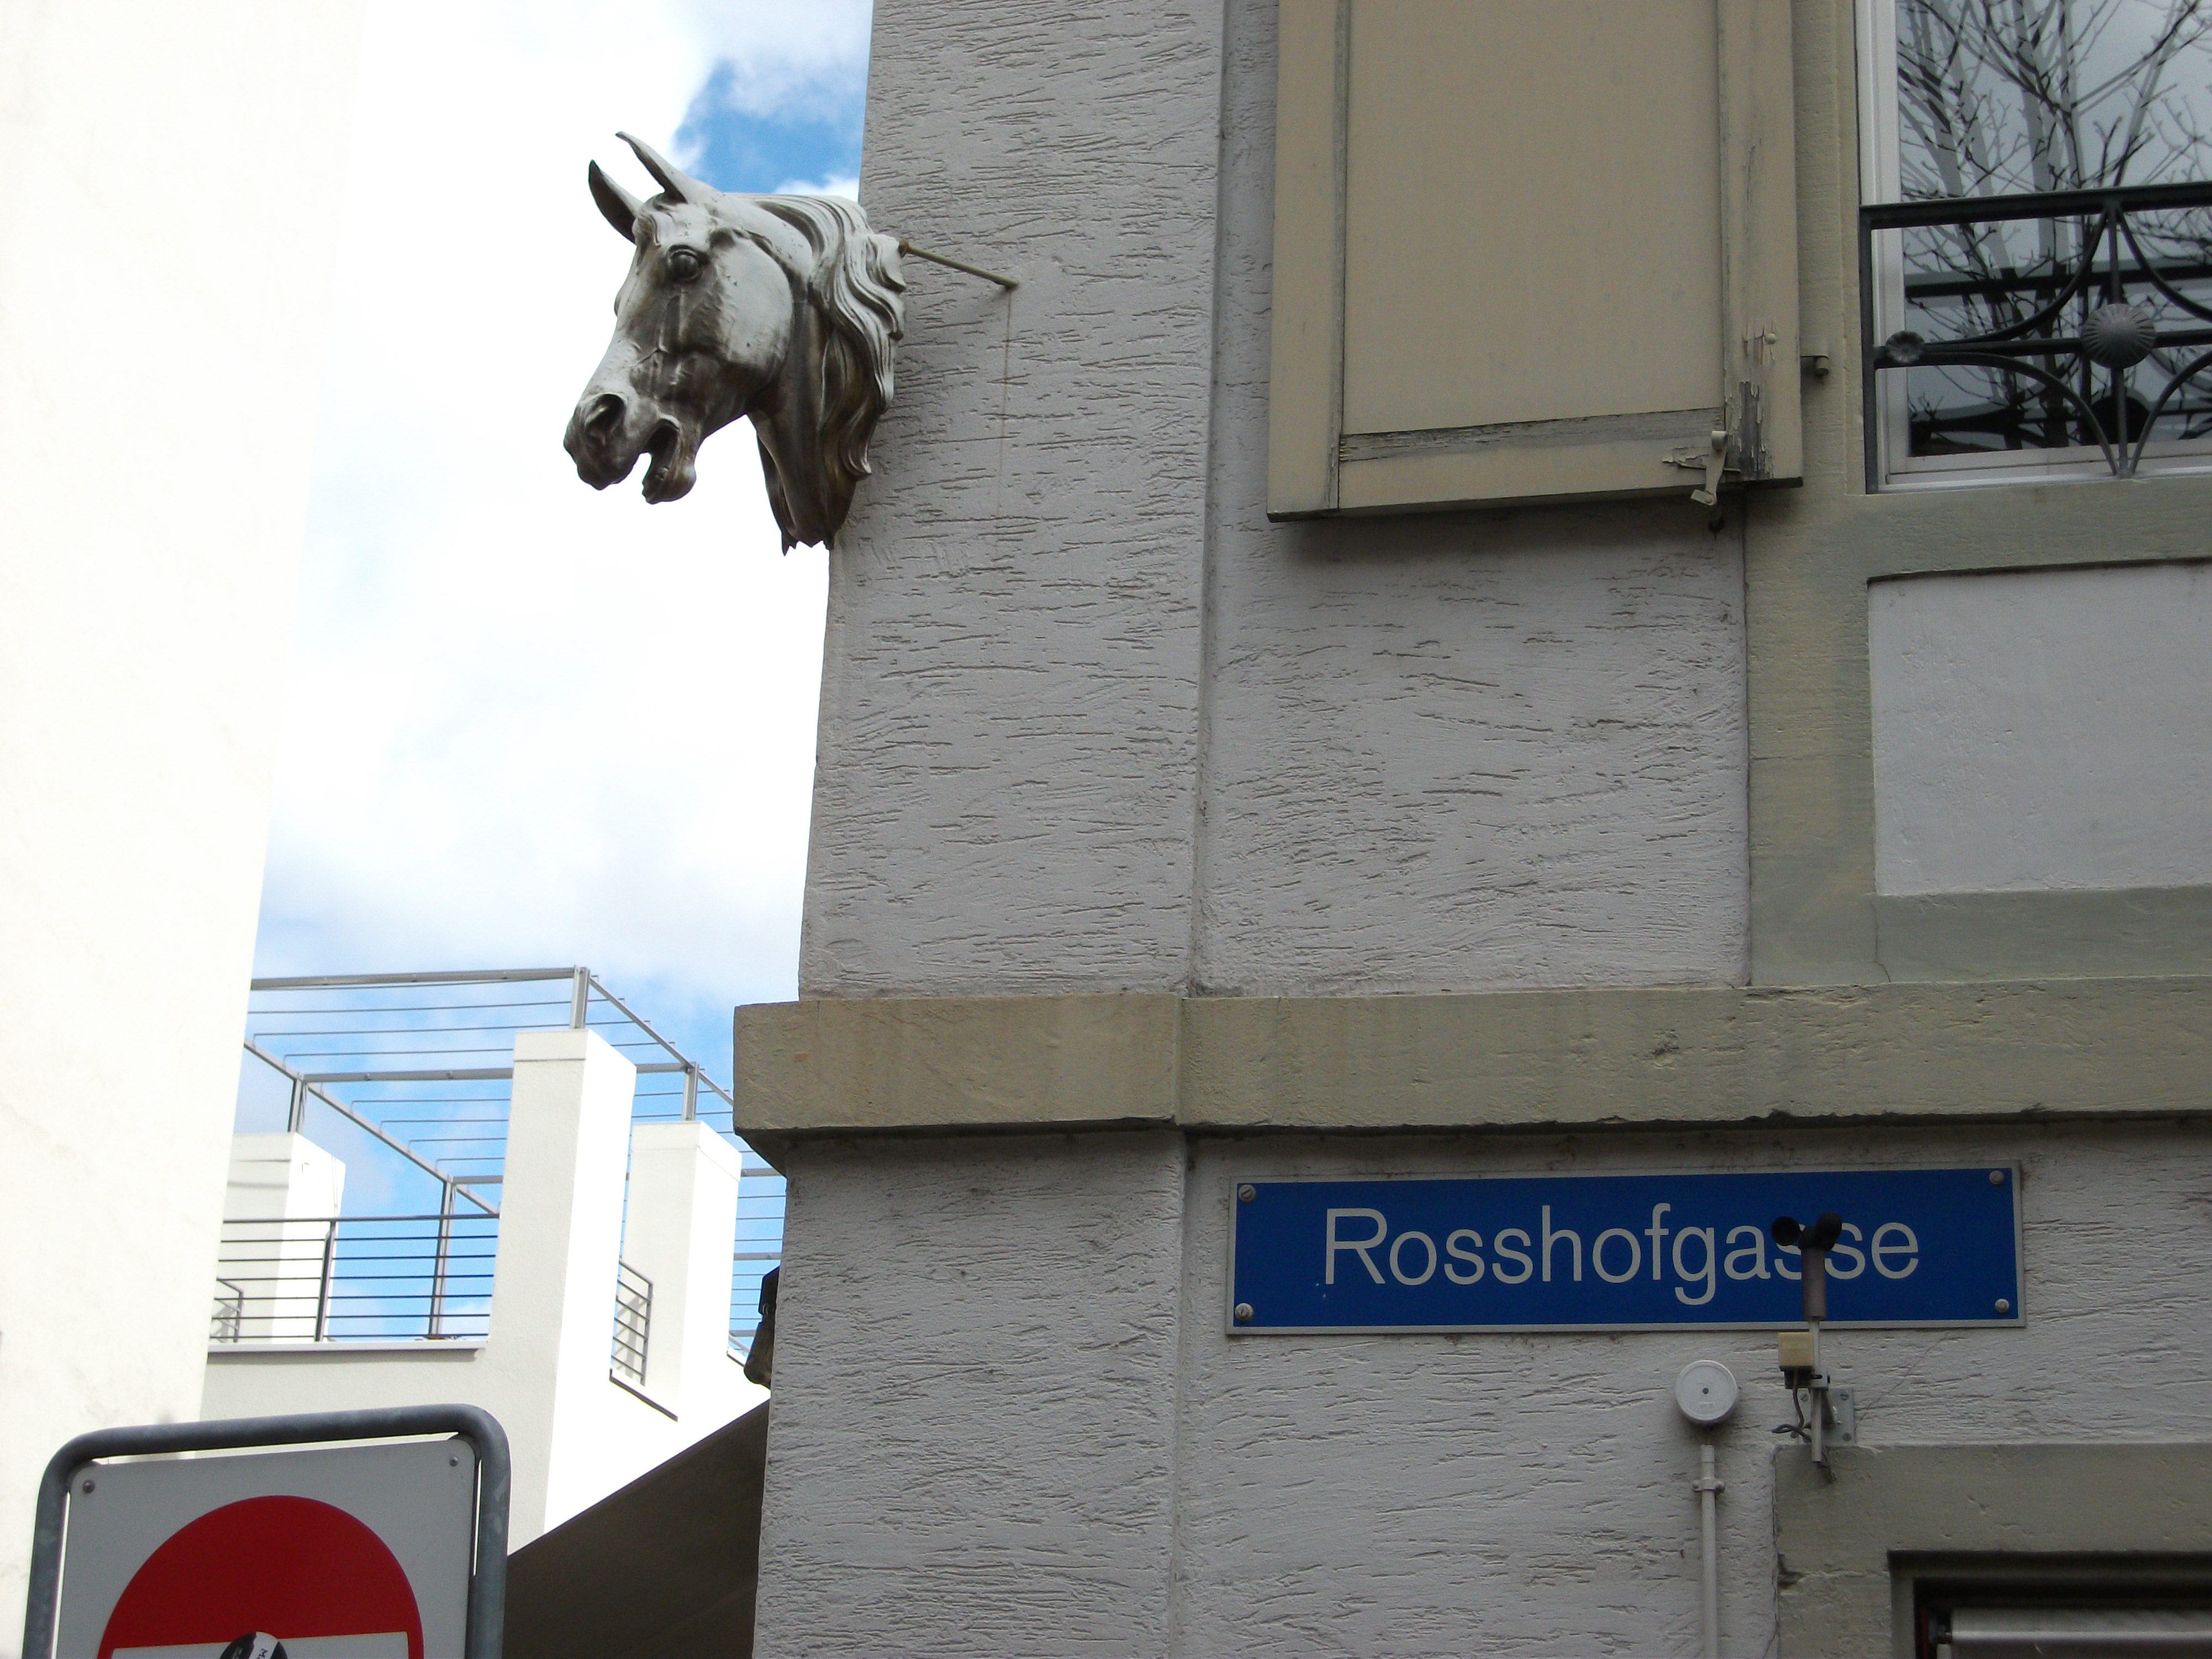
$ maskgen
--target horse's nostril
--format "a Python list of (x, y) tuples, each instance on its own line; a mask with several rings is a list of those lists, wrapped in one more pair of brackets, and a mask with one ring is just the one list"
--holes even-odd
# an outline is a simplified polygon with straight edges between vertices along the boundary
[(586, 422), (587, 428), (595, 434), (604, 434), (619, 424), (623, 410), (623, 399), (614, 394), (609, 393), (601, 395), (594, 403)]

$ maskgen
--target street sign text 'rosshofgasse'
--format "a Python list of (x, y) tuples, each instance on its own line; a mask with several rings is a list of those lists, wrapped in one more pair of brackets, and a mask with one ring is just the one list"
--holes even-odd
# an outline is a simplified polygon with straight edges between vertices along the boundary
[(1776, 1245), (1767, 1229), (1776, 1217), (1841, 1213), (1845, 1228), (1827, 1263), (1830, 1323), (1841, 1326), (2008, 1325), (2022, 1318), (2016, 1170), (1985, 1165), (1962, 1169), (1237, 1182), (1232, 1188), (1231, 1334), (1653, 1328), (1721, 1326), (1778, 1328), (1800, 1322), (1798, 1252)]

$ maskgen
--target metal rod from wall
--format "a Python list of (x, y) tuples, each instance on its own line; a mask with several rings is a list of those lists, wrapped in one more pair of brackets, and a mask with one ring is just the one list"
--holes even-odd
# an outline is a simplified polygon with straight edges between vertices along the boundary
[(921, 249), (902, 237), (897, 243), (901, 255), (914, 257), (989, 281), (1009, 291), (1019, 287), (1018, 279), (992, 271), (955, 258)]

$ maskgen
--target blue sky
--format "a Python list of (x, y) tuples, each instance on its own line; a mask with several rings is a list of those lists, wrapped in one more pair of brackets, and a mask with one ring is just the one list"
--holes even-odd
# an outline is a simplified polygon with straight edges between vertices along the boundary
[(824, 81), (763, 111), (746, 107), (744, 79), (738, 64), (725, 58), (691, 100), (676, 132), (677, 144), (696, 176), (724, 190), (764, 192), (858, 177), (865, 88), (865, 62), (858, 76)]
[(632, 482), (597, 495), (578, 480), (559, 443), (568, 411), (608, 340), (610, 305), (630, 249), (598, 217), (582, 184), (591, 158), (642, 194), (652, 187), (613, 133), (630, 130), (724, 189), (853, 188), (860, 155), (868, 0), (813, 0), (805, 7), (692, 0), (372, 1), (356, 118), (255, 971), (289, 974), (584, 963), (725, 1079), (732, 1006), (793, 995), (826, 575), (820, 550), (781, 553), (749, 432), (732, 428), (706, 444), (698, 487), (684, 501), (648, 508)]

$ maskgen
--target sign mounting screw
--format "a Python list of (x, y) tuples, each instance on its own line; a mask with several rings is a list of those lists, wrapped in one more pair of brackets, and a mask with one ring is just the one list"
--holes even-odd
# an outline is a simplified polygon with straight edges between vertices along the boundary
[(1233, 1318), (1237, 1324), (1249, 1324), (1255, 1317), (1255, 1310), (1251, 1304), (1246, 1303), (1237, 1303), (1233, 1310)]
[(1237, 1195), (1240, 1202), (1251, 1202), (1256, 1198), (1256, 1188), (1249, 1183), (1239, 1184)]
[(2004, 1171), (2001, 1170), (1994, 1170), (1990, 1172), (1989, 1179), (1990, 1183), (1994, 1186), (2003, 1184), (2005, 1178)]
[(1995, 1301), (1995, 1311), (2000, 1315), (2008, 1314), (2012, 1309), (2008, 1298), (2000, 1297)]
[(91, 1493), (95, 1488), (95, 1481), (90, 1478), (87, 1478), (82, 1481), (82, 1489), (85, 1493)]

